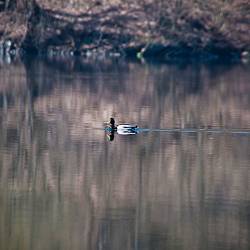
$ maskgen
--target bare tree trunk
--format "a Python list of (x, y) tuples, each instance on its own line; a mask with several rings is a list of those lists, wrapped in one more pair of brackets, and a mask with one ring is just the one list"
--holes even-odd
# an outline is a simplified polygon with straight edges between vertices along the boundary
[(4, 9), (7, 10), (9, 6), (10, 0), (5, 0), (4, 3)]
[(19, 10), (26, 10), (30, 9), (33, 5), (34, 1), (32, 0), (13, 0), (16, 1), (16, 9)]
[(2, 0), (2, 1), (4, 4), (4, 9), (7, 10), (11, 10), (16, 11), (20, 13), (20, 11), (22, 11), (25, 15), (28, 10), (28, 13), (31, 8), (32, 8), (34, 1), (35, 0)]

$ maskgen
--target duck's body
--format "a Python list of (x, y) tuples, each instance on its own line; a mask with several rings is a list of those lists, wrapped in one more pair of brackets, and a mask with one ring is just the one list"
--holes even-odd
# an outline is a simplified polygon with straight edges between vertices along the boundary
[(134, 133), (135, 133), (135, 132), (138, 127), (137, 125), (133, 124), (120, 124), (116, 126), (115, 123), (115, 122), (114, 118), (110, 118), (109, 129), (114, 130), (112, 131), (117, 131), (118, 134), (128, 134), (129, 132)]
[(126, 130), (131, 129), (135, 129), (139, 126), (132, 124), (120, 124), (116, 127), (118, 131), (119, 130)]

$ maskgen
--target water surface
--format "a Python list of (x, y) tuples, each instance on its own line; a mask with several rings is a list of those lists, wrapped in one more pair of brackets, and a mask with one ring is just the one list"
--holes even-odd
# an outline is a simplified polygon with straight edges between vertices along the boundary
[[(250, 249), (250, 133), (231, 133), (230, 130), (245, 131), (250, 130), (250, 67), (246, 65), (173, 65), (119, 61), (91, 62), (84, 60), (28, 60), (0, 65), (0, 249), (36, 250), (55, 249), (133, 249), (137, 250), (168, 249)], [(142, 128), (154, 129), (129, 136), (114, 135), (114, 140), (110, 142), (103, 128), (111, 115), (118, 121), (136, 123)], [(186, 129), (195, 129), (193, 133), (182, 133)]]

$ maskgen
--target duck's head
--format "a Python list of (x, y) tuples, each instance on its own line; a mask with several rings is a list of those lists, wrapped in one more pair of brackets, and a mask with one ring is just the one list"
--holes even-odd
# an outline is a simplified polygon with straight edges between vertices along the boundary
[(111, 128), (115, 128), (115, 122), (114, 118), (110, 118), (110, 124)]

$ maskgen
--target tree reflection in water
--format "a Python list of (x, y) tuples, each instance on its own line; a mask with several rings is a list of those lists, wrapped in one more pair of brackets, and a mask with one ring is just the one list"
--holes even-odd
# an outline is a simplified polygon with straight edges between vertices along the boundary
[(250, 71), (248, 66), (234, 65), (163, 65), (149, 64), (143, 65), (125, 61), (98, 63), (85, 62), (78, 59), (74, 61), (30, 61), (23, 63), (1, 64), (0, 73), (0, 249), (203, 249), (249, 249), (249, 181), (250, 141), (249, 136), (225, 133), (160, 133), (156, 131), (141, 133), (135, 136), (117, 136), (112, 143), (107, 141), (103, 123), (112, 115), (120, 121), (129, 121), (138, 123), (142, 128), (225, 128), (250, 129), (250, 84)]

